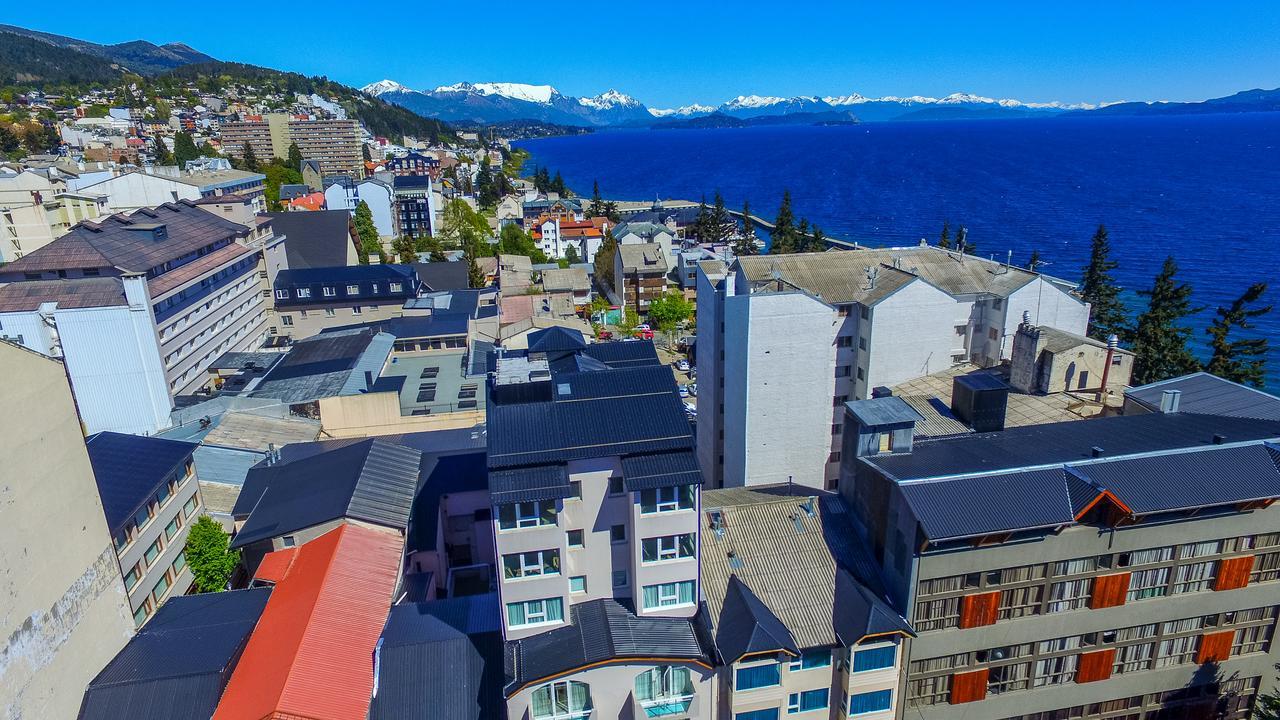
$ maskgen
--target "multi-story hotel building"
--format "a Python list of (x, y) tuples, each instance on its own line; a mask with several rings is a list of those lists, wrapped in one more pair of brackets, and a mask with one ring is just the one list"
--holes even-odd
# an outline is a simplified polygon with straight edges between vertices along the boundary
[(220, 129), (222, 145), (226, 153), (239, 157), (243, 156), (245, 144), (250, 146), (255, 156), (264, 161), (273, 157), (287, 159), (290, 144), (296, 143), (304, 160), (318, 161), (322, 175), (348, 174), (361, 179), (364, 175), (358, 121), (342, 119), (313, 119), (293, 117), (283, 114), (268, 114), (257, 120), (222, 124)]
[(1280, 610), (1280, 507), (1280, 421), (1226, 416), (1232, 409), (1215, 403), (1224, 416), (1178, 412), (1176, 389), (1162, 404), (1164, 412), (1016, 428), (1003, 431), (912, 442), (912, 409), (896, 397), (849, 403), (840, 486), (864, 524), (894, 601), (907, 609), (918, 637), (910, 641), (898, 717), (926, 720), (1044, 720), (1062, 718), (1246, 718), (1258, 692), (1272, 687), (1278, 655), (1273, 639)]

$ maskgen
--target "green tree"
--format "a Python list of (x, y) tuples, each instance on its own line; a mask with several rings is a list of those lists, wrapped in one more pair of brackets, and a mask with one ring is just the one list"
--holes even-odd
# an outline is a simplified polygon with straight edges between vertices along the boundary
[(580, 258), (575, 245), (569, 242), (566, 246), (564, 254), (565, 258), (564, 259), (570, 264), (572, 264), (580, 262)]
[(547, 256), (536, 244), (530, 236), (513, 224), (508, 224), (502, 228), (499, 237), (499, 247), (498, 252), (502, 254), (520, 255), (529, 257), (534, 264), (548, 263)]
[(258, 162), (256, 156), (250, 143), (246, 142), (243, 146), (242, 155), (241, 159), (245, 169), (256, 172), (258, 169)]
[(56, 152), (61, 144), (61, 137), (56, 127), (42, 124), (27, 130), (23, 138), (23, 143), (30, 154), (40, 154), (52, 152)]
[(687, 320), (691, 317), (693, 310), (692, 304), (686, 300), (681, 292), (676, 290), (669, 290), (662, 295), (650, 301), (647, 314), (649, 320), (657, 329), (667, 332), (675, 329), (679, 323)]
[(628, 306), (624, 308), (619, 321), (616, 326), (621, 335), (630, 335), (639, 323), (639, 318), (637, 312), (633, 307)]
[(826, 245), (827, 239), (824, 232), (818, 226), (814, 225), (812, 231), (810, 242), (810, 252), (822, 252), (827, 249)]
[(487, 278), (485, 274), (479, 266), (477, 259), (479, 240), (472, 238), (467, 244), (464, 254), (463, 261), (467, 264), (468, 282), (469, 288), (481, 288), (486, 286), (487, 282)]
[(687, 232), (692, 235), (700, 242), (709, 242), (710, 226), (711, 222), (710, 211), (706, 201), (705, 195), (703, 195), (700, 202), (697, 213), (693, 222)]
[(378, 238), (378, 232), (372, 216), (371, 210), (366, 202), (362, 200), (358, 204), (354, 214), (354, 226), (359, 239), (357, 250), (360, 264), (369, 264), (372, 255), (377, 254), (381, 257), (381, 244)]
[(304, 160), (299, 148), (296, 142), (291, 142), (288, 148), (287, 155), (287, 163), (290, 167), (300, 171)]
[(1035, 273), (1037, 266), (1043, 264), (1040, 253), (1038, 249), (1033, 249), (1028, 262), (1027, 269)]
[(400, 263), (405, 264), (417, 262), (417, 243), (413, 237), (401, 235), (394, 239), (392, 246), (392, 251)]
[(968, 240), (968, 229), (962, 225), (958, 227), (955, 238), (955, 248), (958, 252), (971, 255), (976, 254), (976, 245)]
[(710, 237), (708, 241), (714, 243), (721, 243), (728, 239), (733, 230), (735, 225), (726, 208), (724, 199), (718, 188), (715, 193), (713, 206), (711, 210), (708, 229)]
[(617, 243), (610, 228), (606, 228), (603, 241), (594, 258), (595, 277), (601, 287), (610, 289), (614, 288), (614, 265), (617, 248)]
[(153, 153), (155, 165), (164, 166), (173, 165), (173, 157), (162, 137), (158, 135), (152, 137), (154, 148)]
[(362, 156), (364, 161), (368, 162), (372, 162), (372, 157), (370, 149), (368, 144), (362, 144)]
[[(1277, 681), (1273, 683), (1269, 691), (1261, 694), (1257, 698), (1252, 716), (1253, 720), (1280, 720), (1280, 677), (1277, 677)], [(1275, 664), (1275, 670), (1280, 674), (1280, 663)]]
[(556, 192), (563, 197), (568, 195), (568, 191), (560, 172), (557, 170), (553, 180), (551, 182), (550, 188), (552, 192)]
[(770, 254), (787, 254), (796, 252), (797, 248), (796, 235), (794, 224), (794, 217), (791, 206), (791, 196), (789, 190), (784, 190), (783, 198), (775, 220), (775, 227), (772, 233), (772, 242)]
[(1105, 342), (1112, 333), (1124, 338), (1127, 332), (1126, 312), (1119, 296), (1120, 288), (1116, 284), (1111, 274), (1119, 265), (1111, 260), (1108, 234), (1105, 226), (1100, 224), (1091, 241), (1090, 263), (1085, 267), (1080, 289), (1081, 298), (1092, 305), (1088, 336)]
[(201, 515), (190, 529), (185, 549), (185, 557), (194, 577), (193, 586), (199, 593), (216, 592), (226, 590), (232, 575), (240, 559), (240, 552), (229, 550), (230, 538), (219, 523), (206, 515)]
[(795, 236), (796, 238), (796, 252), (800, 252), (804, 253), (811, 252), (809, 223), (807, 218), (801, 218), (797, 223)]
[(1212, 357), (1206, 368), (1208, 372), (1232, 381), (1261, 388), (1264, 384), (1266, 358), (1269, 347), (1265, 336), (1233, 340), (1229, 339), (1233, 330), (1249, 330), (1254, 328), (1253, 320), (1268, 313), (1274, 308), (1270, 305), (1255, 306), (1267, 289), (1265, 281), (1253, 284), (1228, 307), (1218, 307), (1215, 318), (1207, 331), (1211, 338)]
[(593, 189), (592, 198), (587, 211), (588, 217), (597, 217), (602, 216), (604, 207), (600, 193), (598, 181), (593, 180)]
[(0, 123), (0, 153), (7, 155), (11, 155), (19, 151), (21, 143), (18, 137), (9, 125)]
[(1197, 371), (1201, 366), (1187, 345), (1193, 331), (1180, 322), (1199, 310), (1190, 305), (1192, 289), (1188, 284), (1177, 282), (1176, 275), (1178, 267), (1171, 255), (1165, 261), (1150, 290), (1139, 291), (1140, 295), (1148, 299), (1147, 309), (1140, 315), (1130, 338), (1135, 355), (1133, 384), (1142, 385)]
[(481, 159), (476, 183), (479, 205), (484, 208), (491, 208), (497, 205), (500, 198), (500, 187), (495, 181), (487, 156)]
[(180, 131), (175, 134), (174, 152), (174, 159), (179, 168), (185, 167), (185, 163), (200, 157), (200, 152), (197, 148), (191, 135), (184, 131)]
[(745, 256), (758, 254), (758, 249), (756, 242), (754, 223), (751, 219), (749, 203), (744, 201), (742, 212), (742, 230), (734, 244), (733, 251), (736, 256)]
[(949, 221), (944, 221), (939, 240), (938, 247), (944, 249), (949, 249), (951, 246), (951, 238)]

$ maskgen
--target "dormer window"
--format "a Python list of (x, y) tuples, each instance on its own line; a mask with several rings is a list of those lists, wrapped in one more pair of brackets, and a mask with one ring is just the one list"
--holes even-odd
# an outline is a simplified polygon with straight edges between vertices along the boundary
[(289, 294), (288, 290), (275, 290), (275, 296), (277, 299), (286, 300), (289, 298)]
[(332, 297), (336, 296), (336, 290), (331, 287), (323, 287), (322, 292), (324, 297)]
[(402, 283), (390, 283), (390, 292), (402, 292), (403, 288)]
[(348, 295), (358, 295), (360, 291), (358, 284), (351, 284), (346, 286), (346, 291)]
[(296, 298), (311, 298), (311, 292), (309, 288), (297, 288), (296, 291)]

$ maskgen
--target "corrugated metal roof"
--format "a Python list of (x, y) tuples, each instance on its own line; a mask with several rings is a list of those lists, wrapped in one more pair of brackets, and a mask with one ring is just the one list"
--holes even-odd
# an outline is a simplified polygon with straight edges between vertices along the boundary
[(566, 498), (572, 496), (573, 492), (569, 482), (567, 467), (563, 465), (547, 465), (519, 468), (509, 468), (493, 470), (489, 473), (490, 500), (496, 505)]
[(508, 683), (506, 690), (508, 697), (524, 687), (571, 670), (599, 663), (633, 658), (707, 661), (707, 655), (699, 642), (690, 618), (639, 617), (613, 599), (601, 599), (574, 605), (571, 609), (571, 624), (530, 637), (507, 643)]
[(703, 484), (703, 479), (695, 455), (690, 449), (681, 451), (628, 456), (622, 459), (622, 465), (625, 489), (629, 492), (665, 487), (670, 487)]
[(1206, 507), (1280, 497), (1280, 449), (1274, 445), (1254, 444), (1241, 446), (1200, 449), (1193, 451), (1076, 466), (1075, 470), (1098, 486), (1106, 488), (1137, 514)]
[(206, 482), (234, 485), (242, 485), (248, 472), (252, 467), (265, 458), (266, 453), (236, 448), (229, 448), (202, 444), (195, 449), (194, 458), (198, 475), (202, 485)]
[(925, 534), (934, 541), (954, 538), (1072, 524), (1076, 514), (1067, 491), (1066, 473), (1061, 467), (1045, 470), (969, 476), (958, 478), (914, 481), (900, 483), (901, 492), (911, 507)]
[(255, 398), (273, 398), (288, 404), (298, 404), (355, 392), (365, 389), (365, 370), (371, 371), (377, 377), (394, 342), (394, 337), (383, 334), (376, 335), (368, 328), (321, 334), (301, 340), (294, 344), (284, 358), (269, 371), (251, 395)]
[(152, 498), (164, 481), (190, 458), (197, 446), (188, 442), (110, 432), (101, 432), (87, 438), (86, 444), (108, 527), (114, 533)]
[(292, 547), (268, 553), (263, 557), (253, 577), (254, 581), (264, 581), (272, 583), (278, 583), (285, 577), (296, 556), (297, 547)]
[(165, 602), (151, 619), (88, 685), (79, 714), (80, 720), (113, 720), (124, 717), (140, 720), (205, 720), (211, 716), (243, 648), (272, 592), (266, 588), (174, 597)]
[(318, 720), (365, 720), (373, 687), (372, 655), (388, 614), (401, 568), (402, 540), (394, 534), (345, 524), (299, 547), (293, 565), (275, 588), (213, 715), (214, 720), (258, 720), (269, 717), (303, 717)]
[(18, 282), (0, 286), (0, 312), (36, 311), (43, 303), (56, 302), (59, 309), (67, 309), (122, 306), (127, 305), (121, 278), (84, 278)]
[(1200, 372), (1125, 390), (1125, 397), (1136, 401), (1152, 410), (1158, 410), (1163, 392), (1167, 390), (1181, 390), (1180, 412), (1262, 419), (1280, 422), (1280, 398), (1262, 391), (1232, 382), (1204, 372)]
[(790, 632), (778, 617), (735, 575), (730, 575), (720, 614), (715, 621), (716, 627), (715, 643), (724, 663), (733, 663), (748, 654), (783, 651), (798, 655), (800, 649)]

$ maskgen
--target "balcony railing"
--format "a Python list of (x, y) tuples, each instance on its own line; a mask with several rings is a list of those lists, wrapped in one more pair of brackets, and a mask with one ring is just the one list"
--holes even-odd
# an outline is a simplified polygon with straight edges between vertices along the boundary
[(680, 716), (693, 716), (697, 714), (696, 704), (697, 700), (697, 695), (665, 696), (643, 701), (636, 699), (633, 692), (632, 697), (633, 712), (632, 716), (637, 719), (644, 718), (670, 718)]

